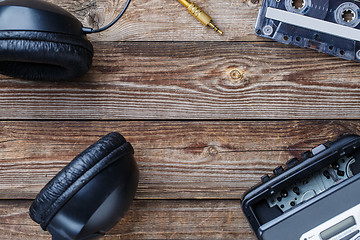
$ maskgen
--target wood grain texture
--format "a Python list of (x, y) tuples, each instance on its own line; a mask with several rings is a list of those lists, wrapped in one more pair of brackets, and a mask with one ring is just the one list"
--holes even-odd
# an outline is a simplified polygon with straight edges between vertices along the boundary
[(123, 43), (111, 42), (105, 43), (97, 42), (96, 47), (96, 54), (91, 72), (78, 81), (64, 82), (33, 82), (3, 77), (0, 81), (0, 119), (106, 119), (110, 120), (139, 119), (318, 119), (358, 119), (360, 115), (360, 72), (359, 63), (344, 60), (311, 51), (293, 47), (288, 47), (275, 43), (230, 43), (192, 42), (188, 43), (150, 42), (127, 42)]
[(135, 156), (138, 162), (140, 170), (140, 181), (136, 199), (239, 199), (246, 189), (259, 182), (261, 176), (271, 172), (277, 166), (283, 164), (289, 159), (318, 144), (334, 138), (343, 133), (355, 133), (360, 134), (360, 121), (255, 121), (243, 122), (239, 121), (219, 122), (143, 121), (110, 122), (106, 121), (55, 122), (51, 121), (23, 121), (0, 122), (0, 199), (33, 199), (43, 186), (59, 171), (78, 154), (102, 136), (111, 131), (117, 131), (123, 134), (133, 145), (136, 151)]
[[(312, 51), (272, 42), (255, 36), (253, 27), (262, 1), (252, 0), (196, 0), (197, 4), (212, 16), (214, 21), (226, 34), (221, 36), (197, 22), (177, 0), (133, 0), (128, 10), (120, 22), (107, 31), (89, 36), (95, 47), (94, 63), (89, 73), (79, 80), (64, 82), (44, 82), (26, 81), (0, 76), (0, 237), (5, 240), (42, 240), (52, 238), (30, 219), (27, 212), (31, 201), (45, 184), (79, 153), (108, 132), (119, 131), (133, 144), (140, 171), (140, 182), (134, 203), (124, 219), (106, 235), (104, 239), (256, 239), (241, 212), (239, 199), (247, 188), (259, 182), (260, 177), (300, 153), (344, 133), (360, 133), (360, 72), (359, 63), (347, 61)], [(48, 0), (68, 10), (81, 20), (84, 25), (97, 28), (114, 19), (126, 0)]]
[[(241, 1), (235, 0), (220, 1), (214, 0), (198, 0), (194, 2), (198, 5), (212, 17), (214, 21), (225, 33), (222, 37), (209, 28), (205, 27), (189, 14), (186, 9), (176, 0), (133, 0), (125, 15), (115, 26), (108, 30), (99, 34), (88, 35), (90, 39), (101, 41), (205, 41), (244, 41), (265, 40), (255, 36), (254, 31), (255, 23), (261, 3), (257, 1), (245, 0)], [(103, 0), (92, 0), (88, 1), (84, 0), (52, 0), (50, 1), (68, 10), (80, 20), (84, 26), (92, 27), (96, 29), (109, 23), (115, 18), (124, 5), (127, 0), (115, 0), (111, 1)]]
[[(252, 240), (256, 239), (241, 212), (240, 207), (240, 201), (233, 200), (229, 201), (208, 200), (194, 201), (165, 201), (161, 200), (159, 201), (135, 201), (126, 216), (103, 238), (107, 240), (116, 239), (237, 239)], [(1, 239), (6, 240), (40, 240), (51, 239), (50, 234), (42, 230), (39, 225), (32, 221), (28, 215), (28, 209), (31, 203), (30, 201), (0, 201), (0, 231)]]

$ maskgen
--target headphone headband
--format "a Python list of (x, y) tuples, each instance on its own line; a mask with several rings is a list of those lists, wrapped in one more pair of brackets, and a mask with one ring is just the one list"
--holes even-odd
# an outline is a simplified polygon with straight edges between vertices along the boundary
[(10, 1), (5, 1), (0, 3), (0, 31), (30, 31), (49, 32), (76, 35), (85, 35), (82, 30), (82, 23), (69, 13), (57, 6), (46, 2), (42, 2), (34, 1), (36, 6), (28, 6), (23, 4), (23, 6), (15, 5), (8, 5)]

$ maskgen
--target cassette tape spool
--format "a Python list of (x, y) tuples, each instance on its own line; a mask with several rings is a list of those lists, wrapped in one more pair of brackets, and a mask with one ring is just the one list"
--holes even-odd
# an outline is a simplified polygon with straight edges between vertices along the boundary
[(320, 0), (264, 0), (258, 16), (255, 29), (255, 33), (260, 36), (272, 39), (279, 42), (306, 48), (314, 49), (327, 54), (334, 55), (346, 59), (360, 61), (360, 1)]

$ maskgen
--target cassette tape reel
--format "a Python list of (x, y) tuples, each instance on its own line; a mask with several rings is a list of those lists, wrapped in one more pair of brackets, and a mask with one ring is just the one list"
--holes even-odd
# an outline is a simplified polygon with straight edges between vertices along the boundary
[(318, 51), (350, 60), (360, 61), (360, 1), (320, 0), (264, 0), (258, 16), (255, 29), (256, 34), (260, 36), (272, 39), (279, 42), (306, 48), (314, 49)]

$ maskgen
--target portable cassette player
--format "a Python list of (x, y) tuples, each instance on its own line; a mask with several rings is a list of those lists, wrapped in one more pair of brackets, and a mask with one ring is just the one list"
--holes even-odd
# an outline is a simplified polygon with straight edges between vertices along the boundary
[(261, 183), (251, 188), (244, 194), (241, 202), (243, 211), (258, 239), (269, 240), (360, 240), (360, 135), (343, 135), (336, 140), (321, 144), (302, 154), (302, 160), (295, 158), (288, 160), (285, 170), (281, 165), (275, 169), (272, 176), (266, 175), (261, 178)]

